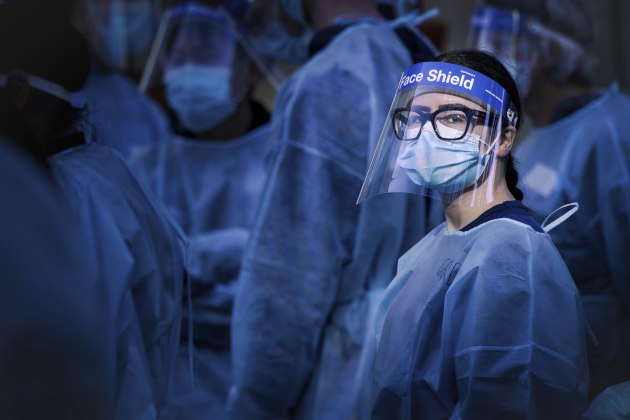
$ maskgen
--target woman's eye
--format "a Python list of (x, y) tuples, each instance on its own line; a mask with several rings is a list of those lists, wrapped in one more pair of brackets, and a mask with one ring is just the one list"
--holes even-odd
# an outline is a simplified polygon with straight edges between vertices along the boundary
[(417, 114), (410, 114), (409, 119), (409, 123), (410, 125), (419, 124), (421, 121), (421, 119), (419, 115)]
[(448, 124), (458, 124), (463, 123), (467, 120), (466, 119), (465, 115), (459, 114), (450, 114), (443, 117), (443, 121)]

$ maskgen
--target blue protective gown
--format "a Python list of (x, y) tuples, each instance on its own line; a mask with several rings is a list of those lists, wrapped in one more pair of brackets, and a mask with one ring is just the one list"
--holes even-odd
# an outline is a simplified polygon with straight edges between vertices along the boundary
[(459, 231), (446, 232), (445, 225), (438, 226), (400, 259), (397, 274), (385, 293), (375, 317), (376, 351), (373, 362), (373, 402), (371, 415), (373, 419), (443, 419), (450, 418), (519, 419), (523, 418), (550, 419), (576, 418), (585, 407), (588, 388), (585, 331), (580, 297), (567, 269), (547, 234), (534, 231), (531, 227), (509, 219), (495, 219), (465, 232)]
[(580, 207), (577, 213), (549, 233), (565, 261), (578, 288), (583, 296), (585, 317), (595, 333), (598, 343), (588, 342), (589, 364), (591, 379), (590, 398), (610, 385), (630, 379), (630, 336), (627, 332), (630, 324), (630, 266), (628, 259), (630, 248), (630, 117), (630, 99), (614, 87), (602, 92), (601, 96), (568, 116), (548, 126), (533, 129), (516, 150), (515, 155), (519, 163), (520, 185), (525, 194), (524, 204), (544, 217), (560, 206), (570, 202), (578, 202)]
[(116, 419), (155, 419), (163, 403), (174, 364), (179, 343), (182, 290), (184, 282), (184, 238), (162, 205), (137, 180), (120, 155), (108, 147), (92, 143), (68, 149), (51, 157), (50, 162), (58, 185), (75, 219), (85, 236), (84, 258), (98, 270), (100, 283), (107, 289), (110, 308), (116, 315), (117, 386)]
[[(219, 419), (226, 418), (224, 406), (228, 390), (232, 380), (229, 337), (233, 302), (242, 257), (266, 179), (265, 163), (271, 142), (269, 123), (254, 129), (240, 138), (226, 141), (208, 141), (176, 136), (169, 141), (145, 149), (130, 159), (130, 164), (155, 192), (189, 236), (188, 265), (192, 280), (192, 300), (194, 343), (194, 384), (190, 375), (189, 346), (180, 347), (177, 367), (164, 414), (165, 418), (189, 419), (193, 420), (205, 418)], [(187, 323), (185, 319), (183, 326), (186, 333)]]
[(265, 162), (271, 144), (270, 127), (267, 123), (237, 139), (224, 141), (207, 141), (175, 136), (168, 141), (144, 149), (129, 159), (130, 165), (162, 201), (178, 223), (188, 235), (203, 234), (217, 229), (237, 227), (249, 229), (253, 222), (266, 177)]
[(424, 215), (427, 210), (425, 197), (390, 194), (376, 197), (357, 207), (355, 203), (401, 72), (412, 64), (409, 53), (389, 26), (375, 22), (354, 26), (341, 33), (288, 80), (278, 94), (272, 117), (272, 131), (278, 140), (274, 146), (273, 161), (257, 219), (243, 262), (233, 316), (232, 346), (234, 379), (228, 402), (228, 410), (234, 419), (273, 418), (340, 419), (349, 417), (355, 390), (353, 376), (364, 343), (365, 323), (374, 299), (392, 278), (397, 258), (427, 231)]
[(108, 326), (112, 320), (106, 300), (98, 286), (96, 272), (81, 258), (84, 254), (78, 234), (54, 189), (54, 184), (43, 176), (43, 172), (14, 148), (0, 140), (0, 268), (0, 366), (0, 419), (43, 418), (59, 420), (110, 419), (114, 393), (114, 381), (115, 361), (110, 347), (114, 337)]
[(137, 149), (144, 146), (156, 144), (169, 138), (171, 133), (169, 120), (164, 111), (149, 97), (140, 93), (137, 86), (125, 75), (115, 72), (103, 72), (92, 69), (82, 90), (85, 94), (88, 107), (87, 118), (87, 124), (81, 128), (88, 132), (94, 131), (97, 142), (107, 145), (117, 150), (125, 159), (133, 155)]

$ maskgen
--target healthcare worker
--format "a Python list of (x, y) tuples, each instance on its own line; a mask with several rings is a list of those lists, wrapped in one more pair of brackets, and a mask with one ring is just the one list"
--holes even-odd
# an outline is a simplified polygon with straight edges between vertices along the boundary
[[(335, 0), (313, 2), (287, 1), (281, 5), (295, 21), (315, 30), (310, 46), (312, 56), (287, 81), (279, 92), (272, 112), (273, 157), (267, 182), (242, 265), (233, 317), (232, 344), (234, 383), (228, 399), (228, 412), (233, 419), (266, 418), (342, 419), (351, 416), (356, 388), (354, 376), (363, 346), (366, 322), (374, 300), (392, 278), (397, 257), (429, 230), (424, 216), (429, 206), (422, 196), (413, 201), (402, 195), (380, 197), (362, 208), (354, 204), (372, 150), (376, 144), (388, 104), (383, 100), (395, 90), (401, 71), (413, 62), (411, 52), (391, 24), (382, 18), (372, 0), (356, 1)], [(428, 60), (435, 50), (418, 31), (408, 27), (416, 42), (423, 45)]]
[(504, 8), (491, 7), (494, 2), (488, 2), (476, 12), (471, 31), (478, 46), (491, 50), (499, 57), (514, 57), (512, 67), (524, 90), (524, 108), (531, 116), (533, 128), (514, 151), (522, 174), (520, 186), (525, 193), (524, 203), (543, 218), (560, 206), (577, 201), (581, 209), (574, 216), (552, 231), (551, 235), (583, 297), (585, 316), (596, 338), (587, 341), (590, 373), (590, 400), (609, 385), (630, 380), (630, 334), (626, 333), (630, 320), (630, 265), (627, 260), (630, 241), (630, 98), (618, 90), (617, 84), (601, 89), (594, 86), (590, 56), (586, 51), (594, 40), (593, 3), (579, 0), (532, 2), (521, 1), (499, 2)]
[(193, 2), (187, 2), (173, 7), (164, 14), (168, 22), (163, 38), (156, 41), (160, 50), (155, 66), (146, 69), (151, 80), (148, 91), (163, 92), (164, 100), (172, 117), (175, 134), (167, 142), (145, 148), (131, 160), (131, 164), (166, 205), (185, 232), (192, 235), (229, 227), (248, 227), (253, 221), (259, 194), (264, 184), (264, 162), (269, 143), (269, 112), (252, 97), (255, 84), (261, 75), (237, 37), (236, 29), (222, 9), (215, 9)]
[(74, 16), (75, 25), (87, 38), (92, 49), (93, 62), (89, 76), (83, 91), (90, 108), (83, 129), (94, 131), (94, 140), (114, 148), (126, 158), (132, 155), (139, 147), (155, 144), (170, 138), (170, 128), (168, 118), (160, 104), (138, 90), (138, 84), (156, 32), (163, 7), (162, 0), (74, 0), (76, 5)]
[(396, 275), (380, 301), (375, 319), (374, 356), (363, 363), (373, 374), (372, 402), (365, 414), (374, 419), (465, 418), (576, 418), (585, 407), (588, 388), (585, 330), (580, 296), (565, 265), (550, 238), (521, 202), (522, 194), (516, 186), (517, 176), (510, 153), (523, 116), (517, 87), (505, 68), (494, 57), (476, 50), (456, 50), (436, 57), (433, 61), (413, 65), (402, 76), (358, 202), (385, 192), (404, 192), (432, 195), (443, 202), (446, 222), (437, 227), (400, 258)]
[[(0, 201), (3, 207), (0, 228), (0, 333), (0, 419), (32, 419), (43, 418), (55, 420), (110, 419), (113, 384), (114, 361), (106, 346), (110, 338), (104, 322), (108, 321), (106, 303), (96, 286), (96, 274), (81, 257), (81, 241), (59, 198), (51, 188), (50, 179), (31, 157), (20, 151), (0, 134)], [(5, 126), (1, 118), (0, 131)]]
[(81, 116), (80, 90), (89, 72), (89, 49), (83, 37), (66, 21), (49, 19), (46, 15), (16, 7), (0, 7), (0, 78), (2, 107), (10, 111), (11, 119), (5, 119), (17, 141), (31, 141), (47, 155), (56, 186), (82, 236), (81, 258), (98, 272), (98, 284), (107, 303), (115, 341), (106, 344), (116, 357), (116, 396), (113, 419), (156, 419), (165, 396), (179, 343), (180, 321), (180, 305), (184, 280), (184, 238), (159, 202), (139, 183), (118, 153), (105, 146), (93, 143), (77, 129)]
[[(169, 412), (178, 419), (225, 418), (224, 407), (228, 389), (231, 383), (230, 338), (231, 313), (241, 259), (266, 178), (265, 162), (271, 142), (268, 110), (252, 98), (254, 86), (262, 76), (242, 42), (233, 17), (223, 8), (213, 8), (194, 2), (184, 2), (165, 11), (163, 36), (157, 39), (155, 64), (149, 63), (144, 76), (149, 92), (163, 92), (177, 134), (167, 141), (157, 145), (146, 147), (130, 159), (130, 165), (157, 195), (189, 237), (190, 243), (189, 265), (192, 284), (193, 337), (194, 341), (193, 386), (190, 375), (188, 346), (182, 346), (174, 383), (170, 390)], [(186, 318), (183, 324), (183, 332), (188, 333)]]

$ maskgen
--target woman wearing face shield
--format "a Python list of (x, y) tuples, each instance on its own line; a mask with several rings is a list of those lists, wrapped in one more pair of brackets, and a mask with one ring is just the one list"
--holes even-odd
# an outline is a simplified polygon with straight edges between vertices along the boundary
[(446, 220), (400, 258), (396, 276), (385, 292), (374, 319), (374, 335), (370, 354), (363, 359), (364, 371), (372, 379), (363, 417), (394, 419), (431, 418), (576, 418), (584, 408), (588, 384), (583, 316), (580, 297), (567, 269), (546, 232), (532, 218), (520, 201), (524, 197), (516, 185), (518, 177), (510, 155), (522, 114), (517, 87), (505, 68), (494, 58), (477, 50), (462, 50), (444, 54), (429, 62), (413, 65), (403, 76), (358, 201), (384, 192), (406, 192), (430, 195), (443, 201)]

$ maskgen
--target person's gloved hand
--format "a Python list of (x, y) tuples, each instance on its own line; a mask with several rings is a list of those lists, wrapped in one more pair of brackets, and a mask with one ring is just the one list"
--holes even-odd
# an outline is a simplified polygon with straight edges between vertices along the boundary
[[(241, 228), (225, 228), (202, 234), (195, 235), (189, 239), (188, 254), (188, 268), (191, 284), (192, 324), (194, 341), (195, 345), (209, 348), (219, 351), (227, 351), (230, 347), (230, 336), (231, 314), (237, 286), (237, 280), (243, 255), (249, 234), (248, 230)], [(184, 311), (182, 322), (183, 339), (187, 340), (189, 332), (189, 321), (188, 312)]]
[(238, 277), (242, 258), (249, 235), (249, 231), (243, 228), (225, 228), (189, 237), (188, 258), (188, 271), (192, 280), (193, 288), (207, 286), (213, 284), (230, 282)]

